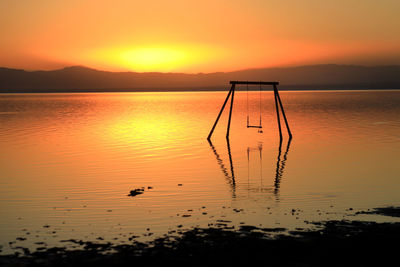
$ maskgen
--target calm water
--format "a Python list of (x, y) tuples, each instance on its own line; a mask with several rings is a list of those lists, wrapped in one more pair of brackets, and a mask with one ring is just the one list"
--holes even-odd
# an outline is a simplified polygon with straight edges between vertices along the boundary
[[(272, 92), (264, 92), (261, 98), (263, 133), (246, 128), (247, 109), (252, 123), (257, 123), (259, 114), (259, 96), (257, 92), (250, 93), (248, 106), (246, 92), (236, 92), (229, 145), (225, 138), (227, 111), (222, 117), (210, 144), (205, 139), (225, 98), (227, 92), (42, 94), (0, 94), (0, 242), (2, 253), (14, 252), (7, 242), (16, 241), (11, 247), (22, 246), (33, 248), (43, 246), (34, 242), (44, 242), (49, 246), (59, 245), (60, 240), (74, 238), (94, 241), (100, 237), (107, 241), (125, 243), (132, 234), (149, 239), (175, 229), (184, 229), (229, 221), (230, 225), (250, 224), (258, 226), (295, 228), (308, 226), (304, 221), (344, 218), (350, 208), (354, 211), (388, 205), (400, 205), (400, 91), (320, 91), (314, 92), (280, 92), (294, 137), (288, 147), (286, 134), (279, 153), (279, 141)], [(134, 197), (127, 196), (130, 190), (146, 186), (144, 194)], [(19, 236), (27, 239), (15, 241)]]

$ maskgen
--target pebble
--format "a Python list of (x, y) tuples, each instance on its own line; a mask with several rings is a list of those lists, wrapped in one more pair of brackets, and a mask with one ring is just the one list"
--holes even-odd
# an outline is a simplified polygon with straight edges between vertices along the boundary
[(131, 190), (129, 195), (128, 193), (128, 196), (133, 196), (131, 197), (138, 195), (143, 194), (144, 190), (144, 188), (138, 188), (133, 190)]

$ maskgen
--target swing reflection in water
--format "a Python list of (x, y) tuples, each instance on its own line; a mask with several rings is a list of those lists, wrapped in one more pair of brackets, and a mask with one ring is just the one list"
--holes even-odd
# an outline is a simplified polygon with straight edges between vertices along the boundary
[[(216, 148), (210, 140), (208, 140), (210, 146), (216, 158), (218, 164), (232, 190), (232, 197), (235, 198), (236, 196), (236, 180), (232, 156), (229, 138), (226, 139), (227, 145), (228, 159), (229, 157), (230, 172), (225, 165), (221, 157)], [(285, 151), (282, 158), (282, 140), (280, 140), (278, 148), (278, 154), (276, 162), (276, 166), (274, 178), (273, 189), (273, 193), (277, 201), (279, 201), (279, 194), (280, 186), (286, 164), (291, 143), (291, 139), (289, 139), (286, 145)], [(250, 161), (250, 157), (251, 151), (257, 150), (259, 152), (260, 162), (260, 178), (262, 183), (263, 179), (262, 166), (263, 166), (262, 157), (262, 143), (260, 143), (257, 148), (247, 147), (248, 171), (248, 178), (249, 180)], [(261, 185), (261, 189), (263, 189), (262, 184)]]
[(228, 170), (225, 166), (219, 154), (211, 141), (212, 140), (208, 140), (210, 146), (212, 150), (216, 157), (217, 162), (219, 165), (228, 183), (231, 187), (232, 191), (232, 198), (236, 198), (236, 186), (234, 170), (232, 156), (231, 152), (229, 139), (226, 139), (227, 145), (227, 150), (229, 159), (230, 169), (230, 175)]

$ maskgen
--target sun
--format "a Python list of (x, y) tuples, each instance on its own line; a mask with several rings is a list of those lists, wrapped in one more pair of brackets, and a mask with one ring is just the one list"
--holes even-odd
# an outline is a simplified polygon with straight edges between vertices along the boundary
[(131, 69), (138, 71), (160, 71), (158, 70), (169, 71), (174, 70), (183, 64), (184, 64), (187, 59), (187, 56), (184, 51), (175, 49), (165, 48), (152, 47), (148, 48), (137, 48), (132, 50), (124, 51), (119, 55), (119, 59), (122, 65)]
[(213, 47), (194, 45), (167, 45), (118, 46), (99, 48), (90, 50), (85, 53), (83, 61), (87, 62), (91, 65), (101, 68), (113, 69), (119, 71), (150, 72), (184, 72), (197, 67), (208, 63), (218, 56), (224, 55), (224, 52)]

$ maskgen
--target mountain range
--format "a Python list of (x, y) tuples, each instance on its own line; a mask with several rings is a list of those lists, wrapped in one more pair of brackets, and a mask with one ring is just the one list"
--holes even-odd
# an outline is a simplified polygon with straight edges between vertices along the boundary
[(293, 67), (252, 69), (229, 72), (201, 73), (194, 74), (149, 72), (145, 73), (131, 72), (115, 72), (103, 71), (80, 66), (67, 67), (59, 70), (43, 71), (27, 71), (19, 69), (0, 68), (0, 93), (29, 92), (98, 92), (153, 91), (181, 91), (224, 90), (229, 89), (229, 80), (274, 81), (280, 81), (279, 89), (290, 90), (369, 89), (400, 89), (400, 65), (382, 66), (367, 66), (327, 64), (325, 65), (316, 65)]

